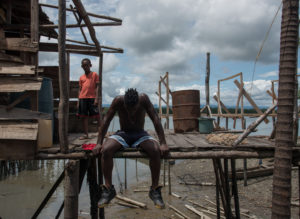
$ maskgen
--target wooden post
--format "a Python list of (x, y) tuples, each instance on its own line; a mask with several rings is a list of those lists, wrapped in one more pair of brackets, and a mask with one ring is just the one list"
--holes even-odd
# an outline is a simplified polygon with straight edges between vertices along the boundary
[(64, 207), (64, 217), (65, 219), (69, 219), (78, 218), (78, 201), (79, 181), (79, 161), (77, 160), (71, 160), (66, 166), (65, 170), (64, 191), (64, 198), (65, 202)]
[(210, 73), (210, 54), (209, 52), (205, 55), (207, 55), (206, 70), (205, 86), (206, 96), (206, 106), (209, 106), (210, 104), (209, 93), (210, 95), (209, 91), (209, 87)]
[(98, 192), (97, 177), (97, 173), (96, 158), (94, 157), (92, 158), (90, 158), (89, 161), (87, 173), (88, 182), (89, 186), (90, 200), (90, 214), (92, 219), (97, 219), (98, 217), (98, 208), (97, 204), (98, 198)]
[[(39, 42), (39, 9), (38, 0), (31, 0), (31, 22), (30, 26), (31, 38), (31, 43), (36, 44), (40, 43)], [(38, 111), (38, 91), (35, 91), (31, 98), (31, 110), (36, 111)], [(34, 53), (28, 56), (30, 59), (29, 63), (35, 65), (36, 69), (35, 75), (37, 76), (38, 75), (37, 71), (38, 63), (38, 55), (37, 53)]]
[(126, 190), (127, 188), (127, 158), (125, 158), (124, 161), (124, 186)]
[(161, 81), (159, 81), (159, 86), (158, 90), (159, 96), (159, 117), (161, 121), (162, 119), (162, 112), (161, 97)]
[(69, 93), (67, 83), (68, 85), (68, 75), (66, 67), (66, 52), (65, 48), (66, 30), (66, 0), (59, 0), (59, 34), (58, 39), (59, 61), (59, 81), (60, 97), (58, 113), (59, 127), (59, 134), (60, 148), (62, 153), (68, 153), (68, 124), (69, 104)]
[[(103, 53), (101, 53), (99, 57), (99, 76), (98, 93), (98, 108), (100, 119), (100, 123), (102, 122), (102, 84), (103, 78), (102, 80), (103, 76)], [(101, 124), (98, 124), (98, 125), (100, 128)]]
[(235, 159), (231, 159), (231, 164), (232, 180), (232, 190), (234, 197), (235, 209), (235, 213), (236, 219), (240, 219), (240, 213), (239, 202), (238, 191), (236, 175), (236, 169), (235, 165), (236, 167)]
[[(102, 185), (103, 183), (103, 174), (102, 170), (101, 157), (101, 153), (98, 157), (98, 185)], [(100, 219), (105, 219), (105, 215), (104, 208), (100, 208), (98, 212), (100, 214), (98, 215)], [(100, 195), (102, 191), (101, 188), (102, 187), (99, 187), (99, 191)]]
[(166, 106), (167, 108), (166, 117), (166, 121), (167, 127), (165, 128), (169, 129), (169, 107), (170, 109), (169, 104), (169, 94), (170, 96), (169, 87), (169, 74), (170, 73), (166, 72), (166, 90), (167, 98), (166, 96), (167, 102), (167, 106)]

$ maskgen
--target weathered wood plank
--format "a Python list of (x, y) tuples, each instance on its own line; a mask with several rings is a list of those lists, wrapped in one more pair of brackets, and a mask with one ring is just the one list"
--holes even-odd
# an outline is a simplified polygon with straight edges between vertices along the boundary
[(21, 123), (17, 121), (13, 122), (2, 122), (4, 121), (0, 122), (0, 139), (6, 139), (25, 140), (36, 140), (37, 138), (38, 128), (38, 124), (36, 123), (23, 122)]
[(1, 79), (0, 84), (0, 92), (20, 92), (33, 90), (37, 91), (40, 90), (42, 82), (34, 79), (14, 79), (4, 78), (6, 79)]
[(37, 52), (38, 50), (38, 44), (33, 42), (32, 43), (30, 38), (1, 38), (0, 41), (0, 49), (3, 50), (19, 51), (28, 52)]
[(0, 67), (0, 74), (18, 74), (31, 75), (35, 74), (35, 66), (31, 65), (24, 65), (22, 66), (6, 67)]
[(18, 108), (14, 108), (9, 111), (6, 110), (6, 106), (0, 105), (0, 121), (3, 120), (21, 120), (21, 119), (25, 120), (29, 120), (46, 119), (51, 119), (51, 115), (49, 114), (29, 110), (25, 109)]

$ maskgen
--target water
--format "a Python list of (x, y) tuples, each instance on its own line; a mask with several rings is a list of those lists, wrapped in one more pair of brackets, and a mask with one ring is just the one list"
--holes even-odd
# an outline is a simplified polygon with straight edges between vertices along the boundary
[[(67, 160), (46, 160), (44, 161), (37, 161), (39, 166), (43, 166), (42, 168), (31, 170), (25, 170), (13, 175), (11, 175), (0, 181), (0, 218), (4, 219), (27, 218), (31, 218), (41, 202), (64, 169)], [(127, 182), (129, 186), (137, 183), (137, 180), (141, 180), (150, 179), (150, 171), (147, 164), (149, 160), (143, 160), (143, 162), (138, 162), (134, 159), (127, 159)], [(63, 182), (61, 184), (50, 199), (45, 209), (43, 209), (39, 217), (44, 219), (49, 218), (54, 218), (63, 200), (64, 193), (63, 188)], [(113, 174), (113, 182), (115, 185), (118, 193), (124, 188), (124, 159), (115, 159), (115, 164)], [(85, 178), (84, 180), (79, 197), (79, 209), (88, 212), (90, 200), (88, 186)], [(263, 122), (259, 125), (256, 132), (250, 135), (270, 135), (272, 128), (272, 118), (269, 118), (270, 123), (266, 124)], [(119, 120), (116, 116), (111, 123), (108, 131), (115, 131), (119, 129)], [(154, 127), (149, 117), (146, 117), (145, 126), (145, 130), (154, 130)], [(247, 126), (257, 119), (255, 118), (246, 118)], [(236, 130), (241, 130), (241, 124), (240, 120), (237, 120), (236, 125)], [(232, 129), (233, 125), (233, 120), (229, 119), (229, 128)], [(221, 119), (221, 126), (225, 126), (225, 119)], [(172, 119), (170, 119), (170, 129), (174, 128), (173, 127)], [(136, 166), (137, 164), (138, 175), (136, 175)], [(163, 120), (161, 124), (165, 125), (165, 120)]]

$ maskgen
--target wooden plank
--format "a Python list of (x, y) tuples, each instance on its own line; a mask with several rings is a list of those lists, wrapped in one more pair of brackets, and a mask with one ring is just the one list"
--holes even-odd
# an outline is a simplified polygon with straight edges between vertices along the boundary
[(33, 90), (37, 91), (40, 90), (42, 82), (35, 79), (27, 79), (29, 80), (23, 79), (16, 79), (4, 78), (6, 79), (1, 79), (0, 84), (0, 92), (21, 92)]
[(9, 111), (6, 110), (6, 106), (0, 105), (0, 121), (3, 120), (30, 120), (47, 119), (51, 119), (51, 115), (49, 114), (33, 111), (27, 109), (15, 108), (14, 108)]
[(38, 123), (34, 123), (24, 122), (21, 123), (17, 121), (13, 122), (6, 122), (2, 121), (1, 123), (0, 121), (0, 139), (6, 139), (25, 140), (35, 140), (37, 139), (38, 127)]
[(36, 141), (28, 140), (1, 140), (0, 143), (0, 160), (29, 160), (35, 159), (35, 157), (37, 150)]
[[(246, 89), (242, 88), (243, 95), (246, 97), (249, 102), (257, 112), (257, 113), (262, 114), (264, 113), (259, 109), (259, 108), (251, 97), (245, 90)], [(236, 80), (234, 82), (239, 89), (241, 88), (241, 84)], [(266, 120), (264, 120), (266, 124), (270, 121), (266, 118), (264, 119)]]
[[(82, 0), (73, 0), (73, 2), (77, 9), (79, 16), (84, 20), (85, 24), (87, 27), (90, 34), (90, 36), (92, 40), (95, 44), (96, 47), (99, 54), (100, 56), (101, 52), (101, 49), (100, 44), (96, 36), (95, 29), (94, 30), (95, 23), (92, 23), (81, 1)], [(115, 24), (120, 25), (123, 23), (121, 22), (107, 22), (110, 23), (117, 23)]]
[(189, 142), (185, 140), (184, 135), (185, 134), (179, 134), (177, 135), (172, 135), (170, 136), (174, 143), (175, 141), (177, 144), (181, 149), (181, 151), (191, 150), (189, 149), (194, 148), (196, 147)]
[(7, 110), (9, 111), (10, 110), (15, 106), (20, 103), (22, 102), (32, 94), (30, 92), (26, 92), (18, 98), (7, 106), (6, 109)]
[[(91, 23), (91, 26), (118, 26), (122, 25), (122, 22), (117, 22), (114, 21), (110, 22), (99, 22)], [(38, 26), (42, 29), (49, 29), (58, 28), (58, 25), (52, 24), (45, 24)], [(84, 24), (68, 24), (67, 23), (66, 28), (73, 28), (84, 27), (88, 27), (88, 25)]]
[(0, 74), (18, 74), (27, 75), (31, 75), (35, 74), (35, 66), (31, 65), (22, 65), (24, 66), (7, 67), (0, 67)]
[[(108, 16), (96, 14), (91, 13), (87, 13), (87, 15), (98, 18), (111, 20), (114, 21), (118, 22), (122, 22), (122, 20), (120, 19)], [(48, 4), (40, 3), (41, 6), (47, 7), (54, 8), (58, 9), (58, 6)], [(70, 9), (71, 8), (66, 8), (66, 12), (67, 11), (77, 12), (77, 10), (72, 8)]]
[(38, 50), (38, 44), (33, 42), (32, 43), (30, 38), (1, 38), (0, 41), (0, 49), (3, 50), (19, 51), (28, 52), (37, 52)]

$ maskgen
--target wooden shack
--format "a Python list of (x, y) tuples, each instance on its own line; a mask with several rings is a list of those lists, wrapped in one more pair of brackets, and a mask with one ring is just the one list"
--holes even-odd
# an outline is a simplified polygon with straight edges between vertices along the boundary
[[(65, 7), (63, 11), (66, 16), (66, 11), (73, 13), (77, 21), (77, 24), (62, 24), (58, 25), (53, 23), (42, 9), (46, 7), (58, 10), (58, 6), (43, 4), (39, 4), (38, 0), (11, 0), (0, 3), (0, 94), (0, 159), (34, 159), (37, 151), (41, 128), (41, 120), (52, 120), (52, 132), (45, 135), (53, 135), (55, 140), (58, 140), (59, 121), (58, 117), (59, 105), (60, 100), (64, 103), (64, 111), (70, 113), (63, 113), (62, 119), (69, 122), (61, 124), (72, 124), (68, 126), (70, 132), (81, 132), (80, 125), (77, 125), (79, 121), (75, 115), (76, 101), (64, 101), (65, 97), (65, 93), (61, 94), (60, 90), (68, 89), (67, 99), (73, 99), (78, 97), (78, 81), (69, 81), (70, 53), (101, 57), (98, 62), (103, 62), (103, 53), (123, 53), (122, 49), (104, 46), (100, 46), (99, 42), (95, 39), (95, 35), (91, 34), (91, 38), (94, 43), (89, 42), (86, 37), (82, 28), (86, 27), (91, 31), (95, 26), (122, 25), (122, 20), (106, 16), (87, 13), (83, 7), (81, 1), (73, 1), (77, 8), (70, 6), (70, 9)], [(39, 66), (38, 55), (39, 51), (46, 52), (57, 52), (67, 58), (62, 62), (59, 60), (58, 66)], [(83, 35), (84, 41), (77, 41), (65, 38), (65, 34), (60, 30), (60, 34), (55, 30), (60, 26), (65, 33), (68, 28), (80, 28)], [(104, 22), (90, 23), (89, 18), (83, 15), (85, 14), (101, 19), (109, 20), (112, 22)], [(40, 41), (41, 36), (58, 39), (58, 43), (46, 43)], [(51, 79), (45, 92), (41, 91), (45, 78)], [(47, 110), (42, 109), (41, 103), (47, 101)], [(91, 124), (91, 130), (95, 131), (97, 128), (97, 124)], [(99, 74), (102, 74), (102, 63), (99, 68)], [(44, 135), (43, 138), (53, 139), (54, 138)], [(64, 135), (67, 136), (68, 128)], [(64, 48), (60, 50), (62, 43)], [(46, 93), (45, 97), (40, 93)], [(99, 105), (101, 109), (102, 100)], [(83, 21), (88, 24), (81, 23)], [(60, 141), (65, 145), (64, 141)]]

